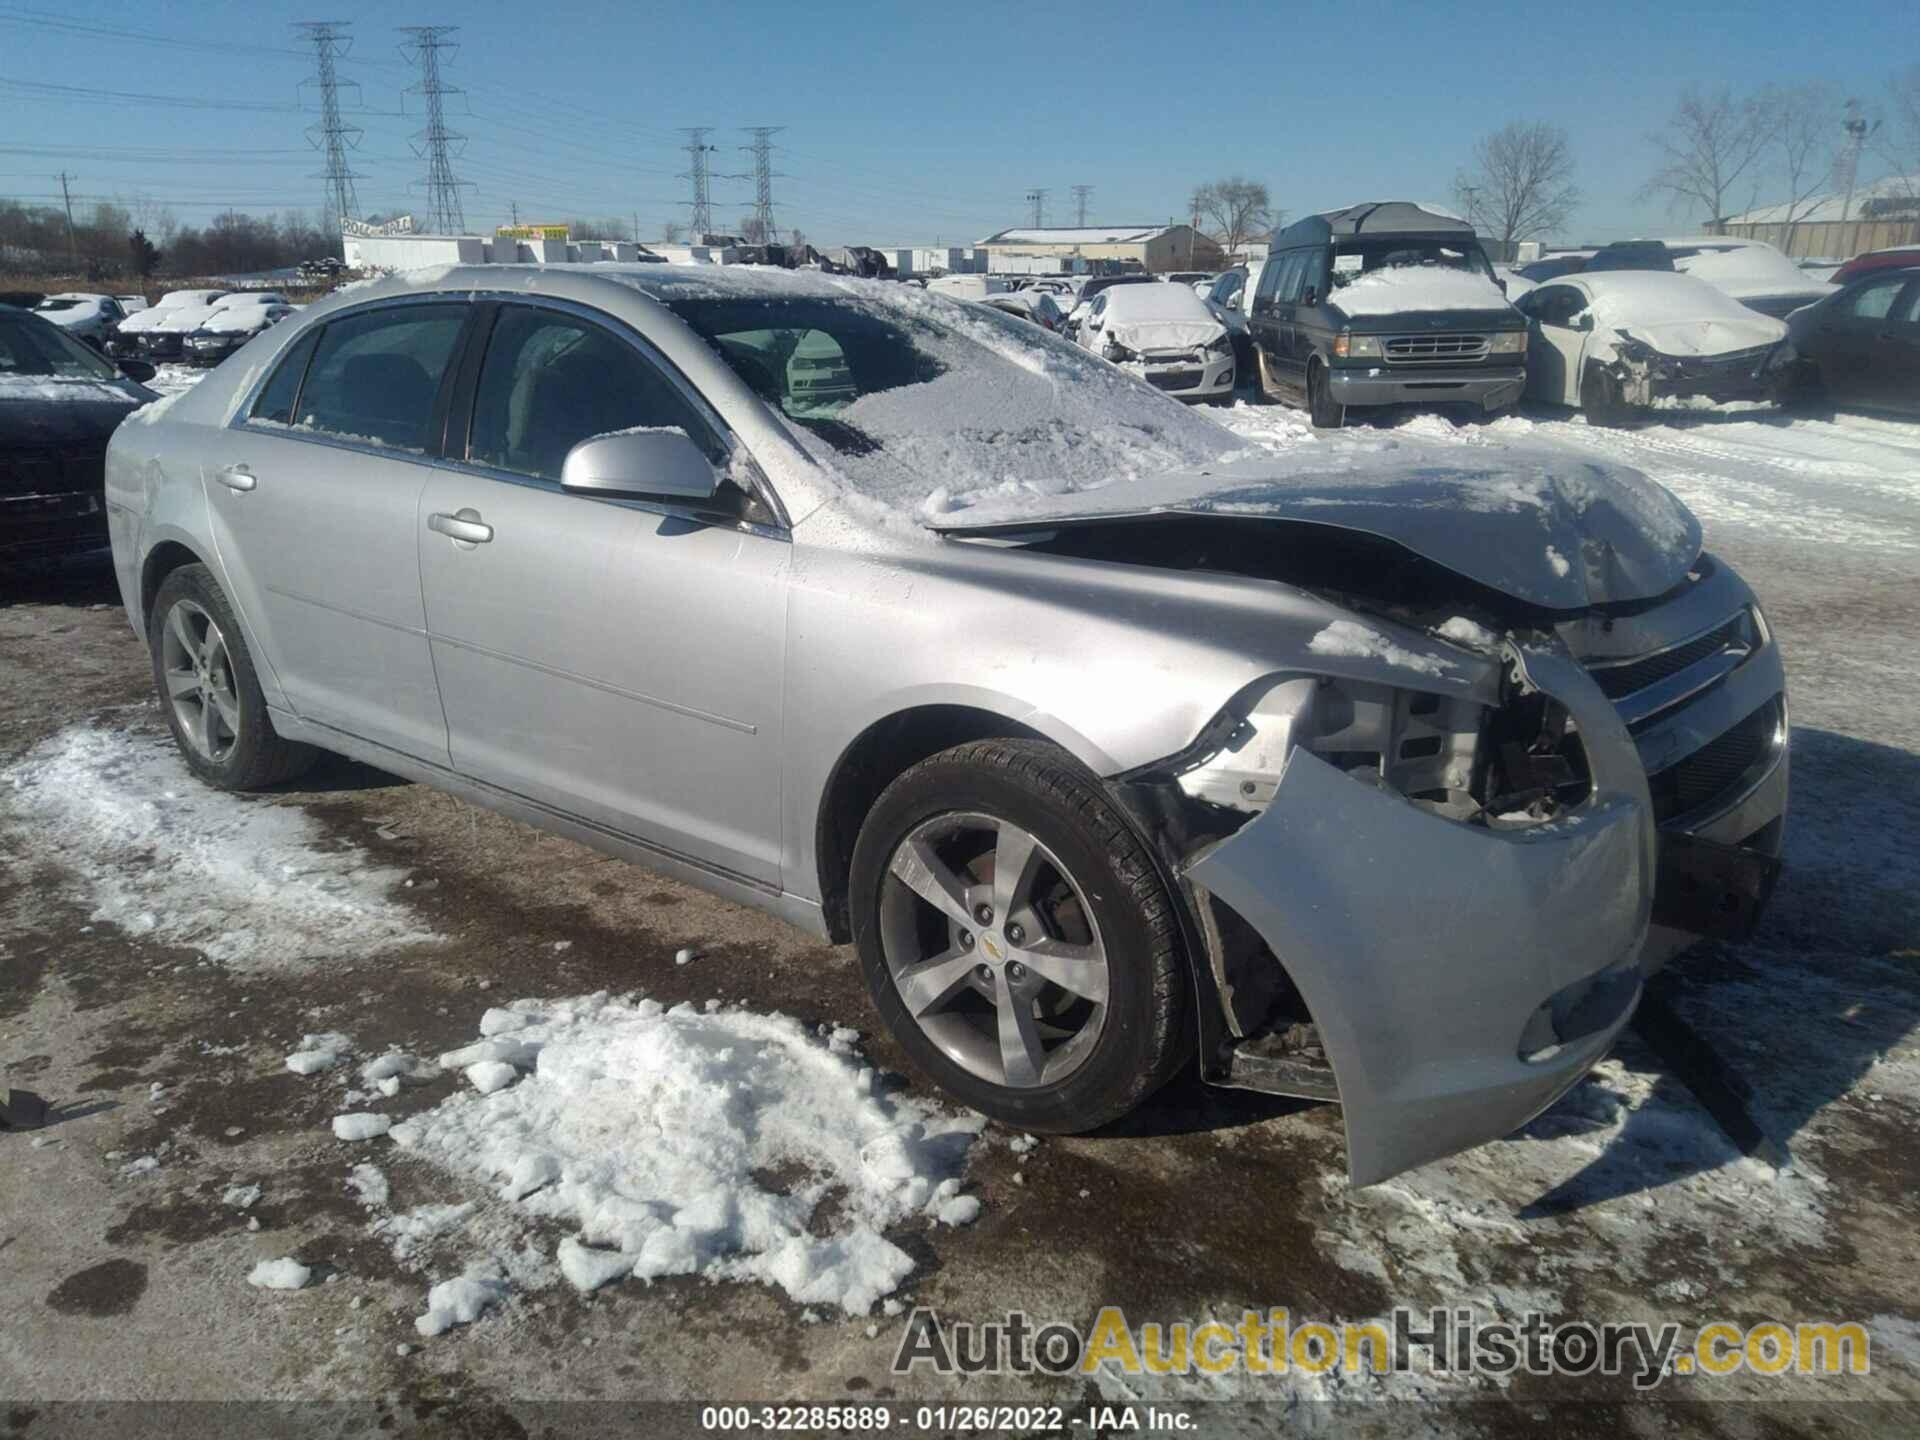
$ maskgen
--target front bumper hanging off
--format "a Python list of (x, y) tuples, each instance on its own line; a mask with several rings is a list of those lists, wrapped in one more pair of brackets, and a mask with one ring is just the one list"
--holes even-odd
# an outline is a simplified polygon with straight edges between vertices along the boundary
[(1269, 808), (1186, 867), (1188, 883), (1232, 908), (1280, 959), (1311, 1014), (1336, 1079), (1347, 1132), (1350, 1179), (1360, 1186), (1513, 1131), (1556, 1100), (1608, 1051), (1637, 1002), (1655, 881), (1656, 839), (1648, 785), (1632, 739), (1611, 705), (1577, 663), (1559, 654), (1515, 651), (1528, 683), (1566, 706), (1586, 747), (1592, 786), (1588, 798), (1556, 820), (1524, 829), (1488, 829), (1447, 819), (1343, 773), (1305, 748), (1293, 749)]

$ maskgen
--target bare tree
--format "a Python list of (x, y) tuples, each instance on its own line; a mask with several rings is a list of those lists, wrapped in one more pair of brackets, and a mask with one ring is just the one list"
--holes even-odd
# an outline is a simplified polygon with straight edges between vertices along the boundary
[(1266, 185), (1237, 175), (1195, 187), (1190, 200), (1190, 212), (1199, 222), (1197, 227), (1217, 241), (1232, 261), (1248, 242), (1270, 230), (1274, 224), (1269, 195)]
[(1476, 142), (1470, 166), (1457, 176), (1454, 189), (1475, 228), (1498, 238), (1503, 257), (1512, 255), (1514, 243), (1563, 227), (1578, 202), (1579, 192), (1571, 182), (1573, 162), (1567, 131), (1544, 122), (1515, 121)]
[(662, 228), (662, 242), (669, 244), (675, 244), (680, 241), (684, 232), (684, 226), (679, 222), (666, 222)]
[(748, 214), (741, 217), (739, 224), (739, 236), (748, 243), (756, 245), (768, 243), (770, 238), (765, 225), (758, 215)]
[(1761, 95), (1756, 105), (1768, 140), (1768, 169), (1785, 187), (1785, 251), (1791, 255), (1795, 227), (1811, 208), (1814, 198), (1830, 187), (1839, 139), (1841, 107), (1830, 88), (1821, 83), (1792, 87), (1771, 87)]
[(1891, 76), (1888, 85), (1888, 114), (1878, 130), (1880, 138), (1878, 146), (1892, 165), (1893, 175), (1890, 179), (1911, 198), (1920, 199), (1920, 63), (1915, 63)]
[(1648, 137), (1664, 159), (1662, 166), (1639, 191), (1640, 198), (1665, 196), (1675, 210), (1704, 209), (1709, 223), (1724, 219), (1734, 187), (1760, 164), (1771, 139), (1762, 107), (1750, 98), (1735, 99), (1725, 87), (1709, 95), (1693, 89), (1683, 94), (1665, 128)]

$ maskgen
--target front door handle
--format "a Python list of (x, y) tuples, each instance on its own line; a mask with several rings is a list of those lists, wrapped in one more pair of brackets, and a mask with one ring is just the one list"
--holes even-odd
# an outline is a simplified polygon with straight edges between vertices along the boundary
[(436, 513), (429, 515), (428, 526), (430, 530), (447, 536), (455, 541), (470, 544), (489, 543), (493, 538), (494, 532), (492, 527), (481, 522), (480, 513), (472, 508), (464, 508), (454, 514)]
[(233, 490), (243, 492), (255, 490), (258, 480), (243, 464), (220, 469), (216, 478), (224, 485)]

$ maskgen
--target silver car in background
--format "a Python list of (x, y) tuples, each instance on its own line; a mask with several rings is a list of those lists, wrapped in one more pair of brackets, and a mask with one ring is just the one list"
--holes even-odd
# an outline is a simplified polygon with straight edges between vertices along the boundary
[(1699, 525), (1668, 493), (1632, 472), (1515, 451), (1494, 468), (1456, 448), (1274, 456), (1035, 326), (906, 286), (715, 267), (481, 267), (354, 288), (260, 335), (199, 387), (136, 415), (113, 439), (106, 481), (118, 579), (182, 754), (209, 784), (244, 789), (291, 779), (321, 750), (346, 754), (668, 872), (857, 948), (875, 1005), (916, 1066), (959, 1100), (1027, 1130), (1087, 1131), (1133, 1108), (1194, 1055), (1208, 1081), (1340, 1102), (1359, 1184), (1514, 1130), (1579, 1080), (1631, 1016), (1646, 968), (1693, 934), (1750, 925), (1773, 875), (1786, 799), (1784, 682), (1776, 646), (1747, 586), (1701, 547)]

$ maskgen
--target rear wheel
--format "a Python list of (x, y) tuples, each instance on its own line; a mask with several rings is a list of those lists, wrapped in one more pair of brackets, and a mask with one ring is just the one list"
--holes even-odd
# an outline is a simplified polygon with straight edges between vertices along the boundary
[(1802, 418), (1831, 420), (1835, 414), (1833, 401), (1817, 365), (1809, 360), (1800, 364), (1780, 396), (1780, 406), (1789, 413)]
[(1330, 378), (1325, 364), (1316, 359), (1309, 365), (1307, 383), (1310, 419), (1315, 428), (1339, 428), (1344, 425), (1346, 406), (1333, 398), (1330, 385)]
[(173, 737), (187, 763), (201, 779), (222, 789), (249, 790), (277, 784), (309, 769), (319, 753), (311, 747), (285, 740), (274, 730), (238, 620), (219, 585), (204, 565), (192, 564), (172, 571), (161, 584), (149, 614), (149, 641), (157, 691)]
[(1093, 1129), (1132, 1109), (1168, 1079), (1188, 1050), (1187, 990), (1172, 899), (1141, 842), (1089, 774), (1055, 746), (1039, 741), (989, 740), (955, 747), (911, 768), (884, 791), (861, 829), (851, 875), (854, 936), (870, 992), (883, 1019), (918, 1068), (959, 1101), (1017, 1127), (1064, 1134)]

